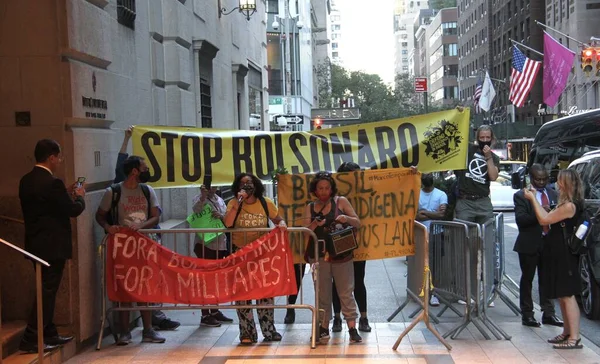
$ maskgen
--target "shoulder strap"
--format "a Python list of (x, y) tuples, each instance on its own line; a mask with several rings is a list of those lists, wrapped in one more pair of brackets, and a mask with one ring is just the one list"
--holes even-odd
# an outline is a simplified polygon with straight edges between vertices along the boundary
[(144, 184), (145, 183), (140, 183), (140, 186), (143, 193), (147, 201), (147, 207), (148, 211), (147, 218), (149, 219), (151, 216), (151, 208), (152, 210), (151, 202), (150, 191), (148, 185)]
[(270, 219), (268, 207), (267, 203), (264, 197), (263, 196), (259, 196), (259, 200), (264, 210), (267, 222), (267, 228), (269, 225), (269, 223), (268, 223)]
[(121, 183), (117, 183), (110, 186), (112, 194), (111, 205), (110, 213), (113, 224), (118, 224), (118, 204), (120, 199), (121, 191)]

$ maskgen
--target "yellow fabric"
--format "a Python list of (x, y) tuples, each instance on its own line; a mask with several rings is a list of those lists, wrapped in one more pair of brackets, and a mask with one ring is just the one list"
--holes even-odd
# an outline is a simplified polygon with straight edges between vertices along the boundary
[[(254, 203), (250, 204), (243, 202), (239, 215), (234, 224), (234, 228), (268, 228), (268, 220), (261, 202), (257, 199)], [(263, 235), (267, 232), (253, 232), (251, 233), (246, 233), (246, 237), (244, 237), (244, 233), (232, 233), (232, 242), (238, 247), (242, 247)], [(277, 208), (271, 198), (265, 197), (269, 213), (269, 218), (273, 219), (277, 217)], [(233, 199), (229, 201), (227, 208), (228, 213), (237, 202), (233, 200)]]

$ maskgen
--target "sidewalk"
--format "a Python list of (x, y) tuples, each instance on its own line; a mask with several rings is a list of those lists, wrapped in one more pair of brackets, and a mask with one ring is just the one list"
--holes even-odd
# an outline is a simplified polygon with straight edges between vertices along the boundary
[[(310, 350), (310, 315), (308, 311), (297, 311), (295, 325), (282, 325), (285, 310), (276, 310), (276, 326), (283, 336), (282, 343), (263, 343), (259, 333), (259, 343), (253, 346), (239, 346), (237, 323), (215, 328), (199, 327), (200, 311), (168, 311), (168, 316), (181, 321), (183, 325), (175, 332), (162, 332), (167, 339), (166, 344), (141, 344), (141, 329), (133, 331), (134, 343), (124, 347), (115, 346), (112, 336), (105, 338), (101, 351), (90, 348), (66, 362), (70, 364), (85, 363), (249, 363), (268, 362), (281, 364), (292, 363), (353, 363), (357, 362), (432, 363), (600, 363), (600, 348), (583, 337), (584, 350), (554, 350), (545, 340), (560, 333), (560, 328), (549, 326), (534, 329), (522, 326), (519, 318), (499, 299), (495, 301), (495, 307), (488, 310), (488, 317), (496, 323), (511, 336), (511, 340), (486, 340), (472, 324), (455, 340), (448, 338), (448, 343), (453, 346), (450, 352), (421, 324), (414, 328), (395, 352), (392, 347), (400, 333), (411, 320), (408, 316), (418, 306), (414, 303), (409, 304), (390, 324), (385, 319), (406, 299), (406, 283), (404, 258), (368, 262), (366, 282), (368, 291), (369, 317), (373, 331), (369, 333), (361, 333), (363, 343), (349, 345), (346, 327), (342, 333), (333, 333), (329, 343)], [(435, 326), (443, 334), (458, 323), (461, 319), (451, 312), (446, 312), (440, 319), (441, 323)], [(315, 299), (310, 275), (304, 277), (305, 290), (304, 301), (308, 303)], [(237, 318), (234, 310), (222, 310), (228, 317)], [(276, 303), (283, 303), (285, 298), (279, 297)], [(461, 312), (465, 307), (456, 305)], [(432, 308), (434, 314), (440, 309)]]

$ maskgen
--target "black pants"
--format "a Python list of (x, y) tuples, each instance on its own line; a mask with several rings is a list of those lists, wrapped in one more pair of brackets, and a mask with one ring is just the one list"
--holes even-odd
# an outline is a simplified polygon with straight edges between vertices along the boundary
[[(203, 248), (199, 242), (194, 247), (194, 252), (198, 258), (214, 260), (221, 259), (228, 256), (229, 254), (228, 250), (216, 250), (210, 249), (206, 247)], [(206, 316), (213, 313), (216, 313), (220, 310), (214, 310), (202, 309), (202, 316)]]
[(536, 268), (538, 271), (538, 286), (540, 298), (540, 305), (544, 316), (551, 316), (555, 314), (555, 311), (553, 303), (550, 299), (547, 299), (541, 283), (543, 281), (540, 276), (541, 272), (542, 261), (541, 254), (525, 254), (519, 253), (519, 262), (522, 273), (520, 281), (520, 307), (523, 317), (533, 317), (533, 313), (532, 286)]
[[(304, 276), (305, 268), (306, 264), (300, 263), (302, 264), (294, 264), (294, 268), (297, 287), (297, 290), (301, 289), (300, 288), (301, 283)], [(297, 300), (297, 295), (292, 295), (288, 296), (288, 304), (295, 304)]]
[[(358, 307), (360, 313), (367, 312), (367, 293), (365, 284), (364, 280), (365, 276), (366, 261), (354, 261), (354, 281), (355, 285), (354, 292), (354, 296), (357, 303)], [(332, 290), (332, 300), (334, 312), (334, 315), (339, 316), (341, 311), (341, 305), (334, 280)]]
[[(55, 309), (56, 297), (62, 278), (66, 260), (62, 259), (58, 260), (49, 260), (50, 267), (42, 266), (42, 297), (43, 317), (44, 337), (51, 337), (59, 335), (53, 322), (53, 318)], [(37, 338), (37, 295), (34, 300), (27, 327), (23, 339), (29, 341), (36, 342)], [(34, 273), (35, 271), (35, 263), (34, 265)]]

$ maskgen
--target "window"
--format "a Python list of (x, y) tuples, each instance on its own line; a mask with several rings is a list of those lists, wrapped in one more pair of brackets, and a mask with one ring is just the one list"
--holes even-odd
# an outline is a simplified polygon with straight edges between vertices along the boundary
[(332, 57), (334, 58), (338, 58), (339, 55), (338, 52), (332, 52)]
[(332, 49), (338, 49), (338, 43), (334, 42), (333, 44), (332, 42)]
[(341, 30), (341, 25), (335, 24), (332, 26), (332, 30), (334, 31), (339, 30), (337, 31)]
[(332, 36), (332, 40), (338, 39), (339, 35), (338, 33), (333, 33)]
[(435, 42), (442, 34), (442, 30), (441, 26), (437, 28), (432, 34), (429, 41), (429, 45), (432, 46)]
[(443, 47), (443, 56), (456, 56), (458, 55), (457, 50), (457, 44), (444, 44)]
[(408, 50), (402, 50), (401, 53), (403, 55), (407, 55), (408, 54)]
[(212, 128), (212, 117), (211, 94), (211, 87), (208, 80), (204, 79), (205, 78), (200, 78), (200, 85), (201, 117), (201, 124), (203, 128)]
[(279, 6), (278, 0), (267, 0), (267, 13), (276, 14), (280, 13), (279, 12)]
[(457, 33), (457, 22), (448, 22), (446, 23), (442, 23), (442, 34), (445, 35), (456, 35)]
[(134, 25), (136, 17), (136, 12), (135, 0), (117, 0), (117, 17), (118, 23), (119, 23), (134, 30)]

